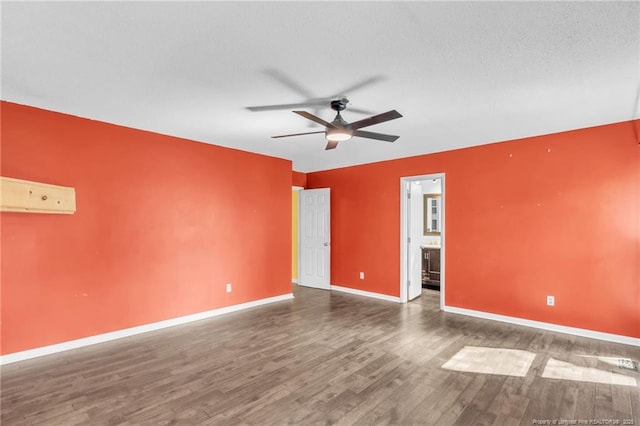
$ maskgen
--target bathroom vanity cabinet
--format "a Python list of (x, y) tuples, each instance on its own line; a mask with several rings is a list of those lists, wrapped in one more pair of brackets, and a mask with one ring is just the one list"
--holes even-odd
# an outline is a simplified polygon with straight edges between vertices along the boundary
[(422, 247), (422, 287), (429, 288), (440, 290), (440, 277), (441, 271), (440, 252), (441, 252), (440, 248), (432, 248)]

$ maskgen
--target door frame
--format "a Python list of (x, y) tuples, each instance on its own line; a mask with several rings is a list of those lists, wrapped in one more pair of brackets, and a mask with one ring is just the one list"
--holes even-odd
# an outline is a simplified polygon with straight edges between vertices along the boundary
[(413, 176), (400, 177), (400, 285), (400, 303), (407, 303), (408, 299), (408, 281), (409, 259), (407, 247), (409, 234), (408, 225), (409, 224), (408, 217), (409, 214), (407, 193), (411, 182), (436, 179), (441, 179), (441, 212), (442, 216), (441, 229), (441, 256), (440, 295), (440, 309), (444, 310), (445, 305), (446, 271), (445, 265), (446, 259), (445, 253), (446, 245), (446, 195), (445, 172)]
[[(292, 192), (298, 192), (298, 201), (295, 207), (297, 216), (297, 237), (296, 246), (297, 266), (296, 277), (295, 281), (292, 276), (292, 283), (297, 285), (300, 274), (300, 254), (301, 250), (300, 237), (300, 202), (299, 198), (300, 194), (299, 192), (305, 188), (303, 187), (294, 185), (292, 188)], [(293, 247), (293, 241), (292, 244)]]

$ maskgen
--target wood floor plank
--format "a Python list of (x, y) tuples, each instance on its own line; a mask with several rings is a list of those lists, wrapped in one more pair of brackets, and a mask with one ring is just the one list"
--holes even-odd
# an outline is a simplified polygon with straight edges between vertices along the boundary
[(595, 414), (596, 383), (582, 383), (578, 388), (578, 396), (575, 411), (575, 417), (579, 419), (593, 419)]
[[(226, 425), (310, 425), (314, 424), (401, 425), (530, 425), (534, 419), (631, 419), (640, 424), (640, 387), (588, 382), (582, 379), (542, 377), (549, 363), (562, 363), (580, 371), (627, 376), (640, 384), (640, 373), (605, 363), (599, 357), (640, 358), (638, 348), (440, 312), (438, 291), (425, 290), (419, 299), (405, 305), (352, 295), (294, 286), (295, 299), (118, 340), (1, 367), (0, 419), (3, 425), (138, 425), (143, 424)], [(474, 372), (461, 364), (445, 370), (442, 366), (464, 350), (518, 349), (534, 355), (525, 377)]]
[(411, 422), (426, 424), (437, 424), (439, 419), (443, 417), (443, 413), (451, 413), (455, 406), (456, 402), (473, 381), (473, 378), (469, 375), (459, 373), (449, 376), (453, 379), (449, 386), (443, 389), (439, 388), (428, 396), (426, 400), (407, 415), (406, 419)]
[(577, 386), (573, 385), (572, 387), (571, 385), (566, 387), (562, 397), (562, 401), (560, 406), (559, 417), (565, 419), (576, 419), (576, 411), (579, 394), (579, 390)]

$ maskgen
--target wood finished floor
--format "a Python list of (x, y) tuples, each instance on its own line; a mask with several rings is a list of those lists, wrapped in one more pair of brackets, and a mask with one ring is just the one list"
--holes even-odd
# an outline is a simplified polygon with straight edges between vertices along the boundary
[[(117, 425), (161, 424), (208, 425), (350, 424), (483, 425), (531, 425), (535, 419), (557, 419), (633, 421), (640, 425), (640, 387), (543, 378), (542, 373), (549, 359), (630, 376), (640, 383), (640, 373), (619, 368), (582, 355), (610, 356), (639, 359), (639, 348), (439, 312), (437, 291), (425, 290), (417, 301), (404, 305), (336, 292), (294, 287), (295, 299), (124, 339), (3, 366), (1, 373), (1, 425)], [(441, 366), (465, 346), (526, 350), (536, 355), (525, 377), (444, 370)]]

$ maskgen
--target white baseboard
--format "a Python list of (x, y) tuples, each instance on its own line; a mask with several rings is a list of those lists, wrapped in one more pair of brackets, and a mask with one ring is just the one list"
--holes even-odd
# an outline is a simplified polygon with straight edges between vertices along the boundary
[(384, 300), (393, 302), (400, 303), (400, 298), (383, 294), (371, 292), (355, 289), (334, 285), (332, 284), (329, 289), (333, 290), (353, 294), (362, 296)]
[(105, 342), (174, 326), (213, 317), (270, 303), (293, 299), (293, 293), (277, 296), (211, 310), (143, 325), (78, 339), (51, 345), (13, 353), (0, 356), (0, 366), (33, 358)]
[(632, 337), (584, 329), (525, 319), (461, 308), (445, 306), (443, 308), (444, 312), (459, 314), (524, 326), (583, 337), (612, 342), (635, 346), (640, 346), (640, 338), (636, 338)]

